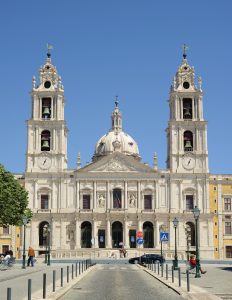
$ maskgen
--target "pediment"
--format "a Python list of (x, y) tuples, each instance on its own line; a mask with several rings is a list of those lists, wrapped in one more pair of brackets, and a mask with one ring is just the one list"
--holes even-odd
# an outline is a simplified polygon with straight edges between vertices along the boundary
[(97, 161), (92, 163), (89, 165), (79, 170), (79, 171), (92, 172), (154, 172), (154, 170), (145, 164), (138, 161), (132, 157), (127, 156), (121, 153), (113, 153), (113, 154), (103, 157)]

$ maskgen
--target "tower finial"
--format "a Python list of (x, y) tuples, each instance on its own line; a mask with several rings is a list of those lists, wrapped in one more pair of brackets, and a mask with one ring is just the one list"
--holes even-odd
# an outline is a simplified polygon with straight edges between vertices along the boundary
[(51, 50), (53, 50), (53, 46), (51, 44), (47, 43), (47, 57), (50, 58), (51, 56)]
[(115, 98), (115, 104), (117, 108), (118, 106), (118, 95), (116, 95)]
[(183, 44), (182, 49), (183, 47), (183, 57), (185, 60), (187, 56), (187, 52), (189, 48), (186, 44)]

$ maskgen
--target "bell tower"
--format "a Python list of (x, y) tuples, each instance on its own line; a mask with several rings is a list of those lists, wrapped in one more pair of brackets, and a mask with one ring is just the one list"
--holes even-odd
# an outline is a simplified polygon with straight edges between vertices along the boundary
[(200, 76), (198, 79), (198, 86), (195, 85), (195, 74), (194, 67), (189, 66), (187, 59), (187, 48), (185, 44), (182, 63), (177, 72), (170, 90), (169, 104), (170, 112), (170, 117), (168, 127), (166, 130), (167, 134), (167, 143), (168, 147), (167, 162), (167, 168), (174, 173), (208, 173), (208, 159), (207, 136), (207, 123), (204, 119), (203, 114), (203, 101), (202, 82)]
[(39, 83), (37, 86), (35, 76), (33, 77), (31, 94), (32, 104), (32, 113), (31, 118), (27, 122), (28, 139), (27, 144), (26, 172), (55, 172), (67, 169), (67, 129), (64, 117), (64, 88), (61, 81), (61, 78), (58, 74), (56, 68), (52, 63), (51, 58), (51, 51), (52, 47), (48, 45), (47, 57), (44, 65), (40, 69)]

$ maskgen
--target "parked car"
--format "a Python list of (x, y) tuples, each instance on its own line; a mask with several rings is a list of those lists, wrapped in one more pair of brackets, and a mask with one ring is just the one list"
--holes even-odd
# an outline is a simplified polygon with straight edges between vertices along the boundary
[(144, 264), (156, 262), (163, 263), (165, 262), (165, 260), (161, 255), (157, 254), (145, 254), (143, 255), (138, 257), (134, 257), (129, 259), (129, 263), (135, 264), (137, 263)]

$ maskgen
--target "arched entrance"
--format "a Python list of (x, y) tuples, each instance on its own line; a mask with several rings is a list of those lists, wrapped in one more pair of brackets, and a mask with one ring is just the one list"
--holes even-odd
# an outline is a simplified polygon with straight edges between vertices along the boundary
[(48, 227), (49, 223), (46, 221), (39, 223), (39, 246), (42, 247), (47, 247), (48, 245)]
[(112, 247), (115, 248), (119, 248), (119, 243), (123, 242), (123, 227), (121, 222), (117, 221), (112, 224)]
[(143, 225), (144, 244), (144, 248), (154, 248), (154, 231), (153, 224), (150, 222), (145, 222)]
[(90, 222), (89, 222), (86, 221), (81, 224), (81, 248), (91, 248), (92, 231), (92, 226)]

